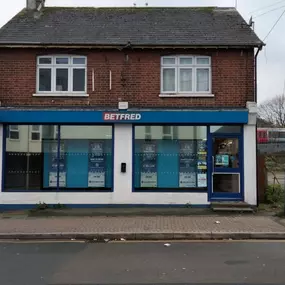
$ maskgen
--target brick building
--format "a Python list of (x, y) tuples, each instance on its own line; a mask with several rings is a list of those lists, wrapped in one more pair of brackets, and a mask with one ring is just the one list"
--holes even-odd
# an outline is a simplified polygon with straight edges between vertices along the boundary
[(134, 8), (77, 8), (45, 7), (44, 1), (27, 0), (27, 6), (0, 30), (0, 116), (1, 180), (0, 204), (4, 207), (29, 206), (39, 203), (88, 206), (117, 204), (128, 205), (180, 205), (207, 206), (213, 201), (244, 201), (256, 206), (256, 57), (263, 45), (251, 28), (234, 8), (205, 7), (201, 8)]

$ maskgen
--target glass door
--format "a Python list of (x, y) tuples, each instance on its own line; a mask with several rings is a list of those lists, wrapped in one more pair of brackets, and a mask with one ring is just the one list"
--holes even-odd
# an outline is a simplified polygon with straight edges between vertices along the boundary
[(212, 147), (211, 151), (212, 157), (212, 164), (211, 199), (222, 200), (242, 200), (242, 176), (241, 178), (242, 170), (242, 157), (241, 152), (242, 146), (240, 137), (232, 135), (213, 134), (211, 140)]

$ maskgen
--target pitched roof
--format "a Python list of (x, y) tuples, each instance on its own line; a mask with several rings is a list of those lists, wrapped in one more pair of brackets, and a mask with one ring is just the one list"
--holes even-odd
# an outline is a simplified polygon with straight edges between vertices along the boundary
[(24, 9), (0, 29), (0, 44), (72, 45), (120, 45), (124, 46), (129, 43), (133, 46), (259, 46), (263, 44), (237, 11), (233, 8), (201, 7), (179, 7), (171, 8), (147, 7), (137, 8), (133, 7), (125, 8), (92, 8), (46, 7), (37, 15), (32, 11)]

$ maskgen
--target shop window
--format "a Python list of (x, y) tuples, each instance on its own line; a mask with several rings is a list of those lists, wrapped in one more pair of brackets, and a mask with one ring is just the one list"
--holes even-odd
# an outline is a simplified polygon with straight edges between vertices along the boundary
[(79, 93), (86, 93), (86, 72), (87, 68), (86, 57), (80, 56), (38, 56), (37, 71), (37, 83), (37, 93), (64, 93), (68, 94)]
[(192, 190), (190, 189), (207, 190), (207, 184), (207, 130), (207, 126), (178, 126), (164, 125), (162, 126), (150, 126), (152, 135), (151, 141), (145, 139), (145, 126), (135, 126), (135, 147), (134, 154), (135, 166), (134, 173), (135, 189), (140, 190), (171, 190), (175, 191), (180, 190)]
[(161, 58), (161, 93), (167, 94), (194, 93), (211, 93), (211, 58), (207, 56), (166, 56)]
[(107, 190), (112, 188), (112, 171), (113, 167), (112, 158), (112, 126), (68, 126), (46, 125), (19, 125), (18, 130), (22, 134), (19, 140), (12, 140), (7, 137), (6, 142), (5, 157), (4, 190), (23, 191), (49, 191), (72, 190), (77, 191), (98, 189)]
[(112, 172), (113, 168), (112, 151), (112, 126), (61, 126), (60, 131), (61, 142), (60, 156), (63, 157), (62, 166), (62, 176), (66, 176), (61, 180), (67, 182), (59, 184), (61, 188), (74, 189), (86, 188), (87, 189), (111, 189), (112, 185)]
[[(4, 164), (4, 191), (14, 190), (25, 191), (34, 190), (43, 190), (43, 183), (44, 173), (47, 169), (48, 165), (45, 164), (45, 157), (49, 155), (51, 145), (56, 144), (56, 140), (51, 136), (47, 135), (46, 128), (50, 128), (52, 126), (41, 126), (37, 125), (37, 127), (28, 125), (19, 125), (17, 130), (21, 133), (17, 140), (11, 140), (11, 138), (6, 138), (6, 146)], [(43, 136), (39, 139), (31, 142), (32, 138), (38, 138), (38, 135), (32, 136), (31, 130), (39, 130), (39, 128), (43, 128)], [(7, 129), (13, 129), (14, 125), (10, 125)], [(8, 135), (11, 137), (11, 133)]]

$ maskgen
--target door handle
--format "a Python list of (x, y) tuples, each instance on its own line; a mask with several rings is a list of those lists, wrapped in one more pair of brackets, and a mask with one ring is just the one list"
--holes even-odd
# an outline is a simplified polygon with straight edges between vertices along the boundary
[(214, 162), (215, 158), (216, 157), (212, 156), (212, 176), (213, 176), (215, 172), (214, 171), (215, 166)]

